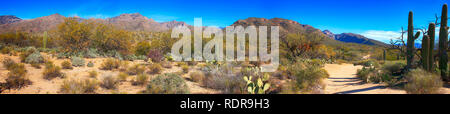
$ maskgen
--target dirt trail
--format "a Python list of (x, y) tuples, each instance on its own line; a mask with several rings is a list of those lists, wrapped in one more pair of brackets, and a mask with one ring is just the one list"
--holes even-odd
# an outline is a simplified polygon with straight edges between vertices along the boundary
[(402, 94), (407, 93), (403, 90), (399, 90), (388, 88), (387, 88), (382, 84), (367, 84), (361, 83), (361, 80), (357, 79), (356, 76), (357, 69), (361, 69), (363, 67), (361, 66), (355, 66), (352, 64), (326, 64), (324, 68), (326, 70), (327, 70), (330, 75), (330, 76), (326, 81), (327, 87), (326, 85), (325, 93), (330, 94)]

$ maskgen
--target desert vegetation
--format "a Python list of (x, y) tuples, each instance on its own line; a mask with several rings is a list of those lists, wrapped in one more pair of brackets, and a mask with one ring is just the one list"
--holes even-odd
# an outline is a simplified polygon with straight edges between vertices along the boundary
[[(42, 32), (35, 32), (19, 31), (0, 34), (0, 52), (2, 68), (0, 72), (0, 92), (11, 93), (47, 93), (80, 94), (132, 93), (155, 94), (221, 93), (226, 94), (324, 94), (330, 73), (324, 69), (325, 65), (334, 64), (353, 64), (362, 68), (356, 71), (356, 78), (364, 84), (381, 84), (386, 87), (404, 90), (406, 93), (417, 94), (440, 93), (442, 86), (449, 82), (448, 57), (447, 52), (448, 48), (447, 15), (447, 5), (443, 9), (442, 18), (440, 24), (430, 24), (429, 29), (422, 30), (422, 47), (418, 49), (411, 45), (419, 38), (420, 33), (412, 34), (418, 30), (412, 24), (412, 12), (410, 13), (408, 30), (403, 32), (408, 34), (407, 42), (403, 41), (403, 37), (393, 40), (391, 45), (369, 45), (354, 43), (346, 43), (331, 39), (319, 30), (306, 28), (299, 24), (285, 26), (281, 24), (292, 24), (291, 20), (277, 19), (271, 19), (272, 23), (280, 24), (283, 28), (280, 32), (280, 65), (275, 72), (261, 72), (260, 66), (268, 63), (260, 61), (189, 61), (177, 62), (170, 56), (171, 46), (178, 40), (171, 37), (171, 32), (130, 30), (89, 19), (82, 19), (75, 17), (67, 17), (53, 29)], [(439, 47), (434, 47), (434, 30), (437, 26), (441, 27), (439, 34)], [(206, 44), (210, 39), (206, 39), (201, 43)], [(245, 47), (247, 54), (250, 47)], [(250, 42), (246, 40), (245, 45)]]

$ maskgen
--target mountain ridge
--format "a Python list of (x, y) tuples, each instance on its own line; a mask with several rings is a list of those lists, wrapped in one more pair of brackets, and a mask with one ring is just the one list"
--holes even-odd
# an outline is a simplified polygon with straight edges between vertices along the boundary
[[(80, 20), (90, 20), (95, 22), (107, 24), (111, 24), (119, 28), (134, 31), (160, 32), (169, 30), (174, 27), (179, 25), (184, 26), (191, 26), (184, 22), (175, 20), (166, 22), (162, 22), (160, 23), (155, 21), (151, 18), (146, 17), (138, 13), (127, 13), (117, 16), (113, 17), (104, 19), (96, 18), (89, 18), (89, 19), (77, 17), (71, 17), (76, 18)], [(40, 32), (47, 31), (56, 28), (58, 24), (64, 22), (64, 18), (68, 17), (56, 13), (48, 16), (39, 17), (37, 18), (24, 20), (12, 15), (0, 16), (6, 18), (0, 18), (0, 33), (14, 32), (17, 31), (31, 32), (31, 33), (35, 32), (39, 33)], [(17, 21), (11, 21), (11, 19), (15, 19)]]
[[(240, 19), (234, 22), (231, 26), (235, 26), (240, 25), (245, 27), (250, 26), (280, 26), (280, 34), (293, 33), (312, 33), (325, 36), (332, 40), (326, 39), (325, 43), (326, 42), (337, 43), (333, 40), (349, 43), (356, 43), (368, 45), (387, 45), (382, 42), (371, 39), (358, 34), (351, 33), (333, 34), (331, 31), (327, 30), (322, 31), (310, 25), (300, 23), (292, 20), (280, 18), (271, 18), (271, 19), (252, 17), (244, 19)], [(193, 27), (182, 21), (176, 21), (176, 20), (164, 22), (157, 22), (151, 18), (146, 17), (139, 13), (125, 13), (114, 17), (104, 19), (98, 18), (91, 18), (87, 19), (78, 17), (72, 17), (80, 20), (89, 20), (100, 23), (110, 24), (122, 29), (133, 31), (160, 32), (167, 31), (177, 26), (184, 26)], [(0, 16), (0, 33), (14, 32), (17, 31), (31, 32), (31, 33), (35, 32), (39, 33), (40, 32), (48, 31), (57, 27), (57, 25), (64, 22), (65, 16), (56, 13), (51, 15), (30, 19), (24, 20), (12, 15), (8, 15)]]
[(380, 41), (379, 41), (372, 39), (366, 37), (362, 35), (354, 33), (349, 33), (333, 34), (331, 31), (327, 30), (321, 31), (326, 35), (331, 39), (332, 39), (348, 43), (356, 43), (360, 44), (371, 45), (386, 46), (387, 44)]

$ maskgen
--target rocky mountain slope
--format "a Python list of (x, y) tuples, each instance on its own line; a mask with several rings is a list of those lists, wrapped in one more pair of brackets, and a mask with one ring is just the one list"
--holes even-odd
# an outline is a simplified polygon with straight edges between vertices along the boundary
[(332, 39), (348, 43), (356, 43), (360, 44), (371, 45), (385, 46), (388, 45), (384, 43), (379, 41), (368, 38), (359, 34), (352, 33), (348, 33), (334, 34), (328, 30), (324, 30), (323, 33), (329, 37), (331, 39)]
[(12, 23), (1, 24), (0, 27), (0, 33), (11, 32), (19, 31), (30, 32), (40, 32), (47, 31), (51, 29), (56, 27), (59, 24), (63, 22), (64, 22), (64, 16), (63, 16), (59, 14), (53, 14), (53, 15), (41, 17), (33, 19), (17, 21)]
[[(138, 13), (131, 14), (122, 14), (119, 16), (114, 17), (105, 19), (88, 19), (78, 18), (81, 20), (90, 20), (101, 23), (110, 24), (123, 29), (134, 31), (140, 31), (157, 32), (166, 31), (174, 27), (179, 25), (183, 25), (188, 26), (186, 23), (182, 22), (175, 21), (165, 22), (159, 23), (150, 18), (148, 18)], [(17, 31), (32, 32), (37, 32), (37, 33), (50, 30), (56, 28), (58, 24), (62, 23), (66, 17), (59, 14), (53, 14), (53, 15), (36, 18), (35, 19), (23, 20), (14, 16), (0, 16), (0, 33), (13, 32)]]
[(5, 24), (17, 22), (23, 20), (15, 16), (11, 15), (3, 15), (5, 16), (0, 16), (0, 25), (3, 24)]

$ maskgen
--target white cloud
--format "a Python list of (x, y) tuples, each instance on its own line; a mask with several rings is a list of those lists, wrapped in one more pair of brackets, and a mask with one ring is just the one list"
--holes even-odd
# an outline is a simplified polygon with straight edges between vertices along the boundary
[(401, 33), (396, 31), (387, 31), (373, 30), (370, 30), (366, 31), (360, 34), (362, 35), (368, 38), (369, 38), (380, 41), (387, 43), (389, 43), (390, 39), (394, 39), (400, 37), (401, 35)]

